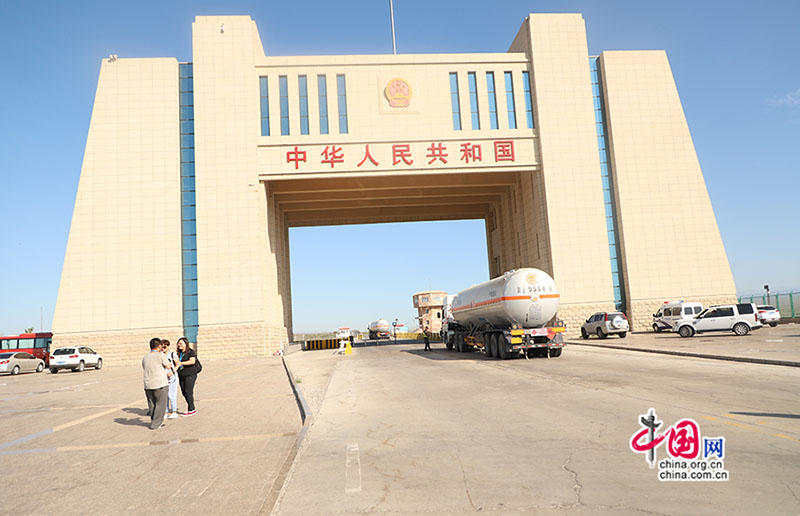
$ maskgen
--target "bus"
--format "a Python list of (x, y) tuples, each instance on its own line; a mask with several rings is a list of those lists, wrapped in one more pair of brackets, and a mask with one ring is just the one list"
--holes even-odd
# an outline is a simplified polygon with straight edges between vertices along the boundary
[(52, 342), (52, 333), (27, 333), (14, 336), (8, 336), (0, 337), (0, 352), (11, 351), (20, 351), (29, 353), (40, 359), (44, 360), (47, 366), (49, 363), (49, 356), (50, 346)]

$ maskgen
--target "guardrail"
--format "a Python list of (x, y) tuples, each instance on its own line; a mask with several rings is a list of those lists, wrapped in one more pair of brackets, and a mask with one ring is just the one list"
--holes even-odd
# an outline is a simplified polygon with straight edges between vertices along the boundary
[(780, 313), (783, 318), (793, 318), (800, 317), (800, 292), (796, 291), (792, 292), (754, 295), (746, 296), (738, 296), (738, 303), (749, 302), (764, 305), (769, 305), (774, 306)]

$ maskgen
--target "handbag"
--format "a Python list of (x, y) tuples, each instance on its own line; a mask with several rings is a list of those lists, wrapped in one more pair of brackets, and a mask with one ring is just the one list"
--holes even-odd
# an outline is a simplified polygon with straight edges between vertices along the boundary
[(195, 357), (195, 361), (196, 373), (200, 373), (202, 370), (202, 365), (200, 361), (199, 362), (199, 358)]

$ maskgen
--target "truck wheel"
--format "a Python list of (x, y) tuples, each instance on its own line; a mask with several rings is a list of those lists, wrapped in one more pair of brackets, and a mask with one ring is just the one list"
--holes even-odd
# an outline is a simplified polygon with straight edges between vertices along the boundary
[(453, 342), (452, 338), (448, 337), (446, 339), (446, 349), (448, 350), (452, 350), (453, 348)]
[(561, 356), (562, 350), (564, 348), (553, 348), (549, 350), (549, 354), (551, 358), (557, 358)]
[(747, 335), (748, 332), (749, 334), (750, 329), (748, 325), (744, 323), (738, 323), (734, 325), (733, 330), (736, 335), (741, 336)]
[(460, 335), (458, 333), (455, 337), (455, 350), (460, 353), (463, 352), (463, 337)]
[(589, 336), (585, 328), (581, 328), (581, 337), (584, 339), (588, 339), (589, 337)]
[(607, 335), (603, 333), (602, 329), (601, 328), (597, 328), (596, 333), (599, 339), (606, 339), (607, 337)]
[(680, 328), (678, 332), (679, 334), (682, 338), (687, 338), (693, 336), (695, 332), (693, 328), (690, 326), (686, 325), (681, 327)]
[(496, 342), (497, 346), (497, 350), (496, 355), (499, 359), (504, 360), (508, 359), (507, 343), (504, 335), (498, 334), (497, 336), (498, 338)]

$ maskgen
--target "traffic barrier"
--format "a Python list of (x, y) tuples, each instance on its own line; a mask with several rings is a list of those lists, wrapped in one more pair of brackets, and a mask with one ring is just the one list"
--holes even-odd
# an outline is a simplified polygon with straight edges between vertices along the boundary
[(311, 340), (303, 342), (303, 351), (312, 350), (338, 349), (340, 345), (340, 339), (318, 339), (316, 340)]

